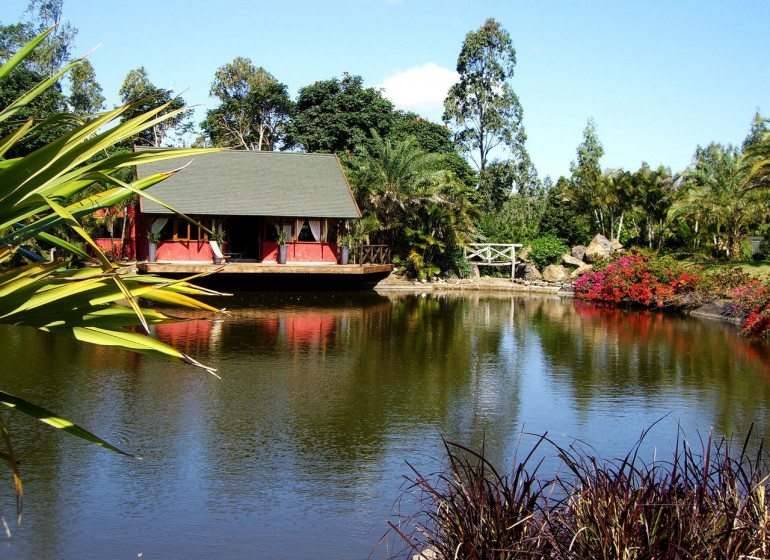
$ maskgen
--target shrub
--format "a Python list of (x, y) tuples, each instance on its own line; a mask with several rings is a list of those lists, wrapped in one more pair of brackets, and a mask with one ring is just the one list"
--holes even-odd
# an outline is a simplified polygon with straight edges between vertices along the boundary
[(565, 240), (551, 235), (547, 235), (533, 240), (530, 244), (531, 250), (528, 256), (539, 270), (549, 265), (559, 262), (561, 255), (571, 252)]
[(585, 274), (576, 280), (573, 284), (576, 296), (583, 299), (616, 304), (630, 304), (656, 308), (681, 306), (684, 302), (684, 296), (694, 291), (702, 279), (699, 275), (690, 273), (669, 258), (657, 258), (650, 254), (633, 252), (622, 256), (609, 264), (603, 269)]
[(734, 316), (742, 317), (742, 327), (744, 334), (770, 337), (770, 282), (761, 282), (755, 279), (743, 286), (734, 289), (733, 293), (736, 299), (736, 303), (731, 311)]
[(740, 242), (740, 250), (741, 254), (740, 259), (747, 261), (752, 260), (754, 256), (754, 248), (752, 244), (748, 239), (749, 238), (744, 237)]

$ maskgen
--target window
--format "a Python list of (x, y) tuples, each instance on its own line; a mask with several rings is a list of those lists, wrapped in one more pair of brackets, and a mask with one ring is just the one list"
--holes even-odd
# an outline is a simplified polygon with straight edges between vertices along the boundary
[[(174, 221), (174, 226), (173, 241), (183, 241), (208, 242), (208, 235), (206, 231), (200, 227), (193, 224), (183, 219), (175, 218)], [(204, 220), (192, 218), (194, 220), (204, 224)]]
[(324, 221), (324, 240), (332, 243), (336, 243), (337, 239), (337, 234), (338, 230), (337, 225), (337, 219), (329, 219)]
[(281, 231), (285, 232), (287, 242), (294, 242), (292, 227), (292, 220), (277, 218), (270, 218), (266, 221), (265, 228), (265, 241), (273, 242), (277, 242), (278, 238), (278, 232)]
[(298, 232), (297, 237), (297, 242), (306, 242), (310, 243), (317, 242), (335, 242), (337, 233), (337, 221), (333, 219), (297, 219), (296, 226)]
[(308, 220), (298, 220), (297, 223), (298, 232), (297, 237), (297, 242), (312, 242), (316, 241), (313, 236)]

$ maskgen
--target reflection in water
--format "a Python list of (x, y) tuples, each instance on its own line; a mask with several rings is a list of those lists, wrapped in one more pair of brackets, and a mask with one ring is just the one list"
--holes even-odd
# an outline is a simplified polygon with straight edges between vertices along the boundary
[[(496, 465), (510, 467), (520, 432), (544, 433), (562, 445), (580, 437), (606, 457), (627, 452), (643, 428), (668, 415), (653, 431), (647, 448), (667, 452), (679, 422), (691, 437), (714, 428), (719, 433), (742, 433), (754, 421), (760, 434), (768, 436), (768, 345), (747, 341), (722, 324), (688, 318), (605, 309), (553, 299), (474, 294), (469, 297), (355, 294), (237, 294), (229, 304), (230, 314), (154, 326), (157, 337), (219, 370), (222, 381), (187, 367), (81, 344), (26, 329), (5, 327), (6, 353), (2, 364), (3, 388), (53, 409), (144, 457), (137, 462), (52, 433), (17, 415), (8, 415), (22, 457), (26, 496), (24, 521), (4, 552), (10, 558), (194, 557), (304, 558), (311, 557), (365, 558), (384, 531), (408, 461), (425, 473), (439, 468), (443, 437), (486, 451)], [(11, 503), (10, 484), (0, 488), (6, 513)], [(535, 439), (524, 435), (525, 447)]]

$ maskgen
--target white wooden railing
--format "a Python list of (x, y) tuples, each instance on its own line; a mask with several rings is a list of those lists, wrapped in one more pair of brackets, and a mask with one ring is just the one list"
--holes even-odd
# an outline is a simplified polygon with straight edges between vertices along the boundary
[(513, 280), (517, 263), (516, 258), (516, 248), (524, 246), (521, 244), (476, 243), (465, 245), (464, 252), (465, 259), (478, 266), (511, 266), (511, 279)]

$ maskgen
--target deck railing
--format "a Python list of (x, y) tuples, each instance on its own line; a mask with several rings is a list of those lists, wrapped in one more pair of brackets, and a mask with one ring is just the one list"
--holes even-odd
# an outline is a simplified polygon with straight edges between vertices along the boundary
[(465, 245), (464, 252), (465, 259), (478, 266), (511, 266), (511, 279), (514, 279), (516, 264), (516, 248), (524, 246), (520, 244), (477, 243), (476, 243)]
[(391, 250), (389, 245), (362, 245), (361, 247), (359, 259), (359, 264), (391, 264)]

